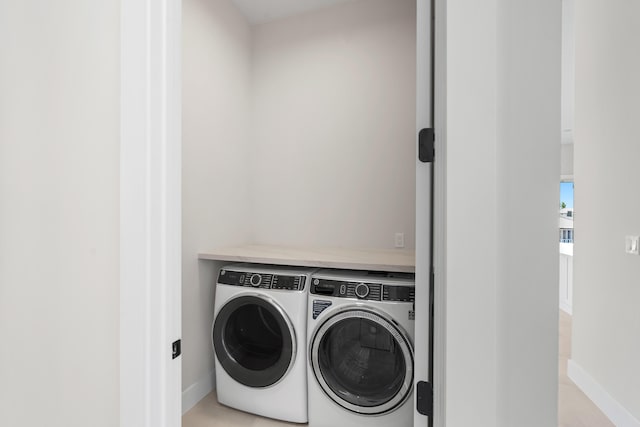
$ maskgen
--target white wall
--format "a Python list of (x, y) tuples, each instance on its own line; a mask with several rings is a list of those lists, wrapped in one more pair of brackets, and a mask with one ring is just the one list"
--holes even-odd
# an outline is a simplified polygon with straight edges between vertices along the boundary
[(347, 3), (309, 13), (256, 26), (254, 30), (254, 63), (253, 72), (254, 106), (251, 145), (253, 159), (254, 227), (256, 241), (263, 243), (339, 247), (394, 248), (394, 232), (405, 232), (406, 248), (415, 247), (415, 122), (416, 58), (415, 0), (361, 0)]
[(560, 96), (561, 42), (561, 4), (554, 0), (532, 2), (528, 0), (499, 0), (498, 27), (498, 122), (497, 173), (498, 269), (498, 314), (497, 321), (498, 343), (498, 426), (540, 427), (557, 425), (558, 288), (558, 249), (557, 212), (559, 196), (559, 151), (561, 120)]
[(562, 51), (561, 68), (562, 72), (561, 77), (561, 117), (562, 139), (560, 156), (561, 164), (560, 168), (562, 177), (569, 178), (573, 176), (573, 147), (574, 140), (573, 136), (574, 128), (575, 102), (575, 39), (574, 16), (574, 0), (562, 0)]
[(562, 177), (572, 177), (574, 174), (574, 145), (572, 142), (567, 144), (560, 144), (560, 173)]
[(557, 426), (557, 317), (558, 292), (557, 218), (560, 130), (560, 3), (554, 1), (498, 0), (480, 3), (466, 0), (447, 1), (447, 273), (447, 426), (528, 427)]
[(0, 355), (0, 413), (5, 426), (111, 427), (119, 424), (119, 60), (119, 2), (88, 2), (68, 0), (53, 2), (11, 0), (0, 2), (0, 206), (0, 336), (4, 345)]
[(576, 1), (576, 54), (575, 205), (578, 213), (574, 221), (577, 239), (575, 245), (572, 361), (579, 366), (614, 399), (640, 421), (640, 352), (638, 302), (640, 298), (640, 257), (624, 254), (624, 237), (629, 234), (640, 235), (640, 200), (637, 196), (640, 149), (637, 124), (640, 113), (640, 55), (636, 45), (640, 35), (640, 3), (619, 0), (605, 3), (593, 0)]
[(567, 243), (560, 243), (559, 268), (559, 307), (568, 314), (572, 314), (573, 296), (573, 244)]
[(446, 55), (447, 67), (446, 100), (447, 104), (446, 177), (447, 300), (446, 317), (446, 422), (448, 427), (478, 426), (497, 427), (496, 410), (497, 367), (496, 306), (497, 242), (496, 140), (497, 136), (496, 109), (497, 98), (496, 1), (480, 2), (472, 0), (447, 1)]
[(561, 116), (562, 138), (563, 143), (573, 143), (574, 118), (575, 114), (575, 27), (574, 23), (575, 7), (574, 0), (562, 0), (562, 63), (561, 86)]
[(207, 384), (195, 384), (208, 378), (214, 367), (214, 357), (211, 345), (210, 329), (213, 317), (213, 295), (215, 280), (220, 264), (208, 261), (197, 262), (197, 253), (211, 248), (244, 243), (250, 239), (252, 226), (250, 212), (248, 143), (250, 84), (250, 29), (246, 22), (229, 0), (183, 0), (183, 272), (183, 390), (193, 386), (192, 393), (207, 392)]

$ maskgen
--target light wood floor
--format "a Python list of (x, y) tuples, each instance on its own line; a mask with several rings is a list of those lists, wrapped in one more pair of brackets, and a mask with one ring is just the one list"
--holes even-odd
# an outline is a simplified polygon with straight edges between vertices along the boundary
[(213, 393), (208, 395), (193, 408), (184, 415), (182, 419), (182, 426), (185, 427), (297, 427), (306, 426), (306, 424), (287, 423), (253, 415), (226, 407), (217, 402), (215, 394)]
[[(559, 427), (615, 427), (603, 414), (575, 385), (567, 376), (567, 362), (571, 355), (571, 317), (560, 309), (559, 336)], [(305, 426), (300, 424), (286, 423), (256, 416), (232, 409), (218, 404), (214, 392), (207, 396), (192, 409), (183, 416), (182, 427), (286, 427)]]

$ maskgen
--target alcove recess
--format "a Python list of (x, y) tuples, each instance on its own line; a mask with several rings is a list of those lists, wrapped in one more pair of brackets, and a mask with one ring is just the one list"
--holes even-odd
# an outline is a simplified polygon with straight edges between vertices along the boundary
[[(415, 0), (369, 0), (341, 2), (264, 22), (251, 22), (232, 3), (223, 9), (213, 4), (201, 17), (186, 17), (209, 24), (185, 43), (184, 132), (183, 136), (185, 251), (197, 251), (199, 259), (258, 261), (304, 265), (317, 260), (313, 265), (403, 270), (412, 269), (415, 228), (415, 161), (416, 49)], [(394, 249), (396, 232), (404, 235), (404, 249)]]

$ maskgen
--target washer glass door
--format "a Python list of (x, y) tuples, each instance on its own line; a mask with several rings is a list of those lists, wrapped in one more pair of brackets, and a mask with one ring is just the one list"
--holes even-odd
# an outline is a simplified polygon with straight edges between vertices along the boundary
[(364, 309), (352, 309), (347, 311), (343, 311), (329, 318), (317, 329), (310, 347), (312, 368), (316, 378), (326, 394), (342, 407), (361, 414), (379, 414), (392, 411), (405, 401), (411, 392), (413, 379), (413, 351), (409, 340), (405, 333), (396, 326), (377, 313)]
[(281, 308), (268, 298), (257, 295), (245, 295), (232, 299), (223, 306), (215, 318), (212, 335), (214, 348), (218, 360), (226, 372), (235, 380), (242, 384), (252, 387), (267, 387), (280, 381), (287, 373), (295, 358), (295, 333), (288, 318)]

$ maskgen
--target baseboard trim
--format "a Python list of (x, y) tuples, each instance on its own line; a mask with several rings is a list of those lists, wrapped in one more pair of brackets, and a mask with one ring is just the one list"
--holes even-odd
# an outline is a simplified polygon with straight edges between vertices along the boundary
[(566, 301), (560, 300), (559, 304), (559, 308), (563, 310), (565, 312), (570, 315), (572, 315), (572, 305), (570, 304)]
[(182, 392), (182, 413), (183, 415), (196, 405), (197, 403), (215, 389), (215, 371), (212, 371), (211, 373), (190, 386)]
[(572, 360), (569, 359), (567, 369), (568, 377), (587, 395), (610, 420), (616, 427), (640, 427), (640, 422), (627, 410), (617, 401), (578, 364)]

